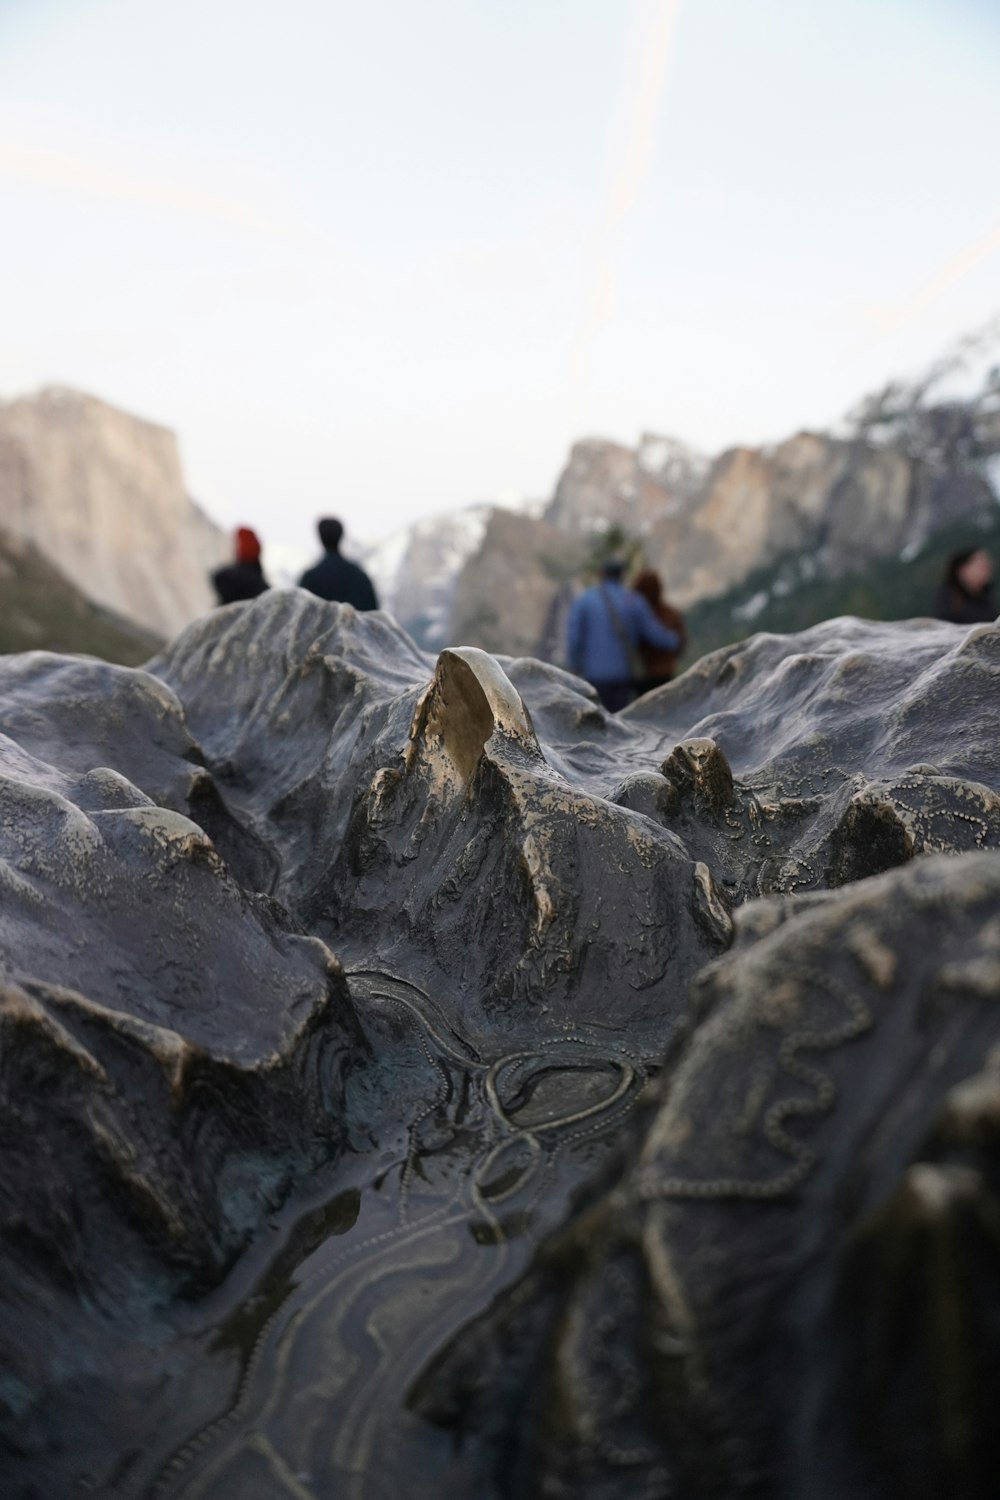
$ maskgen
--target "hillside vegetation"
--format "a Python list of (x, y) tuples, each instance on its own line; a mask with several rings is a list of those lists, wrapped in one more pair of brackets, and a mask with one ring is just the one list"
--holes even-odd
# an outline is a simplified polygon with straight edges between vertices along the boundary
[(933, 614), (935, 595), (950, 553), (966, 545), (982, 546), (1000, 561), (1000, 506), (993, 515), (958, 520), (936, 532), (912, 558), (873, 559), (844, 577), (822, 577), (808, 552), (787, 556), (771, 566), (755, 570), (741, 584), (722, 595), (694, 605), (686, 612), (690, 642), (682, 664), (689, 665), (699, 656), (762, 631), (783, 634), (800, 631), (826, 619), (846, 614), (874, 620), (894, 620)]
[(138, 665), (149, 659), (162, 644), (156, 636), (89, 601), (64, 575), (44, 559), (35, 549), (0, 532), (0, 589), (4, 605), (0, 611), (0, 654), (40, 649), (93, 655), (124, 665)]

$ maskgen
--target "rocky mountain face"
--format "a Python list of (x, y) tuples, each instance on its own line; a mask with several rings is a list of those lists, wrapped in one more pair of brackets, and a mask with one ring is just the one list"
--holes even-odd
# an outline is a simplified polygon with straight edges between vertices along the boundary
[(564, 610), (562, 606), (586, 561), (586, 541), (539, 518), (540, 505), (512, 509), (496, 504), (485, 504), (423, 519), (364, 552), (360, 559), (374, 580), (381, 604), (423, 648), (437, 650), (453, 640), (507, 654), (540, 651), (545, 658), (557, 656)]
[[(689, 460), (669, 471), (652, 471), (647, 454), (656, 451), (650, 438), (634, 451), (593, 439), (575, 446), (545, 516), (544, 542), (525, 527), (522, 547), (512, 552), (501, 524), (490, 527), (455, 588), (450, 637), (513, 652), (529, 650), (560, 661), (567, 599), (583, 579), (599, 537), (613, 527), (661, 573), (672, 601), (685, 610), (733, 595), (724, 617), (716, 610), (709, 632), (712, 647), (746, 633), (748, 622), (768, 604), (772, 585), (777, 597), (827, 582), (832, 614), (845, 612), (842, 581), (881, 560), (912, 556), (962, 521), (973, 538), (996, 514), (995, 496), (983, 475), (968, 467), (942, 468), (894, 449), (817, 434), (801, 434), (774, 449), (733, 449), (706, 467)], [(929, 609), (934, 590), (917, 590), (903, 615)], [(501, 581), (515, 577), (520, 608), (513, 607)], [(541, 633), (525, 641), (527, 623), (545, 620)], [(770, 570), (791, 574), (790, 580), (767, 576)], [(752, 577), (753, 589), (739, 590)], [(661, 453), (673, 448), (663, 439)]]
[[(667, 437), (646, 432), (634, 448), (592, 437), (574, 444), (549, 504), (519, 510), (487, 504), (421, 520), (363, 555), (384, 606), (424, 647), (435, 649), (459, 641), (506, 654), (533, 653), (561, 661), (568, 600), (587, 576), (609, 533), (662, 574), (672, 601), (697, 616), (689, 654), (742, 636), (749, 627), (797, 628), (832, 612), (884, 610), (859, 576), (921, 556), (938, 572), (943, 548), (987, 535), (997, 512), (993, 484), (1000, 445), (1000, 378), (990, 373), (976, 399), (928, 404), (926, 381), (912, 388), (894, 385), (860, 405), (846, 436), (803, 432), (772, 448), (733, 448), (712, 460)], [(158, 634), (169, 634), (214, 603), (207, 573), (228, 554), (228, 541), (185, 494), (174, 435), (84, 395), (51, 390), (0, 407), (0, 529), (57, 568), (87, 599)], [(929, 608), (930, 589), (894, 590), (903, 616)], [(792, 593), (802, 606), (790, 613), (783, 601)]]
[(121, 1500), (377, 1497), (465, 1500), (720, 1500), (984, 1500), (996, 1491), (1000, 1302), (1000, 741), (995, 733), (1000, 627), (835, 619), (795, 636), (760, 635), (708, 657), (619, 716), (606, 714), (588, 685), (549, 664), (458, 647), (427, 656), (388, 618), (276, 589), (251, 603), (205, 614), (140, 670), (36, 652), (0, 659), (0, 1488), (8, 1500), (95, 1495)]
[(724, 592), (752, 572), (790, 554), (809, 554), (819, 577), (842, 577), (856, 568), (860, 560), (898, 556), (906, 549), (918, 550), (934, 532), (957, 518), (986, 515), (995, 503), (986, 480), (972, 470), (937, 470), (928, 463), (891, 448), (804, 432), (773, 449), (734, 449), (725, 453), (713, 464), (703, 489), (682, 513), (671, 513), (665, 505), (649, 527), (643, 543), (650, 562), (668, 580), (671, 595), (681, 607)]
[(635, 450), (600, 439), (588, 439), (575, 443), (543, 518), (552, 525), (571, 532), (584, 532), (613, 524), (633, 533), (644, 532), (664, 515), (683, 515), (689, 500), (700, 492), (710, 461), (674, 440), (646, 434)]
[[(999, 323), (960, 343), (913, 383), (895, 382), (863, 400), (845, 420), (841, 434), (802, 432), (773, 447), (731, 448), (712, 460), (667, 437), (646, 432), (634, 448), (593, 437), (576, 443), (540, 520), (566, 539), (561, 550), (549, 533), (523, 528), (523, 547), (512, 549), (510, 528), (498, 520), (482, 531), (477, 548), (467, 552), (436, 640), (471, 640), (497, 650), (524, 650), (526, 630), (544, 622), (530, 649), (561, 659), (560, 621), (568, 591), (581, 583), (603, 549), (625, 550), (662, 574), (671, 600), (696, 616), (691, 652), (742, 637), (751, 620), (768, 629), (793, 629), (855, 608), (879, 618), (908, 617), (931, 607), (930, 573), (939, 577), (948, 552), (958, 546), (991, 543), (1000, 483), (1000, 364), (988, 364), (1000, 343)], [(921, 577), (895, 579), (893, 569), (920, 558)], [(877, 593), (887, 581), (891, 604)], [(517, 606), (506, 596), (516, 588)]]
[(161, 635), (170, 635), (215, 603), (207, 574), (229, 555), (229, 541), (186, 494), (176, 439), (170, 431), (132, 416), (90, 396), (54, 387), (0, 406), (0, 529), (34, 548), (89, 599)]
[[(406, 595), (397, 595), (397, 618), (420, 629), (419, 599), (429, 599), (435, 622), (429, 644), (463, 641), (513, 655), (527, 651), (560, 661), (567, 600), (584, 580), (605, 535), (616, 535), (662, 575), (672, 602), (687, 610), (732, 597), (725, 620), (716, 609), (711, 629), (712, 645), (744, 635), (747, 623), (774, 598), (822, 584), (834, 614), (849, 609), (850, 581), (866, 569), (923, 554), (938, 536), (957, 546), (989, 529), (998, 511), (988, 463), (971, 463), (955, 452), (907, 451), (904, 445), (804, 432), (773, 448), (734, 448), (710, 462), (668, 439), (645, 436), (635, 449), (593, 438), (576, 444), (541, 519), (492, 508), (474, 531), (466, 525), (462, 549), (452, 547), (443, 517), (424, 535), (415, 527), (407, 550)], [(903, 604), (903, 615), (928, 609), (934, 592), (920, 585)], [(993, 412), (982, 417), (982, 432), (989, 435)]]
[(456, 580), (450, 617), (451, 638), (494, 652), (515, 656), (538, 654), (547, 659), (559, 659), (565, 610), (586, 561), (586, 540), (537, 518), (496, 508), (492, 512), (478, 548), (469, 558)]
[(645, 534), (660, 515), (686, 515), (708, 468), (708, 461), (673, 440), (645, 435), (636, 450), (594, 439), (575, 444), (552, 499), (537, 515), (494, 507), (475, 549), (469, 552), (451, 589), (451, 605), (438, 641), (460, 641), (510, 655), (537, 654), (548, 660), (562, 660), (566, 617), (571, 599), (587, 571), (596, 539), (612, 525), (627, 535)]
[(457, 512), (428, 517), (392, 535), (383, 542), (363, 552), (359, 559), (373, 580), (381, 605), (403, 624), (414, 640), (429, 649), (438, 649), (447, 643), (457, 581), (467, 560), (478, 551), (491, 516), (497, 507), (477, 504)]

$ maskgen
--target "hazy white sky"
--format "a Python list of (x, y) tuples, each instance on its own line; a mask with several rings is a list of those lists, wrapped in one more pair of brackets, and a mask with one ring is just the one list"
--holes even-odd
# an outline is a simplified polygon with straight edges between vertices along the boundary
[(221, 523), (252, 523), (268, 538), (309, 550), (313, 517), (338, 512), (354, 534), (374, 538), (421, 514), (511, 492), (549, 494), (573, 438), (594, 433), (633, 443), (642, 430), (665, 431), (704, 448), (777, 439), (804, 425), (827, 425), (876, 382), (923, 366), (952, 338), (1000, 310), (1000, 4), (993, 0), (349, 0), (0, 0), (0, 393), (8, 397), (50, 381), (78, 386), (177, 430), (191, 490)]

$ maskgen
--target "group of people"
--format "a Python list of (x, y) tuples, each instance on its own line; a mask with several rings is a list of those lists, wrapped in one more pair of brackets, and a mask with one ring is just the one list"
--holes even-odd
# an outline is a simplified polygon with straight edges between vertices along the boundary
[[(570, 669), (591, 683), (608, 712), (619, 712), (637, 696), (672, 680), (687, 638), (683, 616), (664, 599), (661, 577), (651, 569), (640, 571), (629, 587), (625, 582), (626, 564), (621, 557), (609, 557), (602, 565), (599, 580), (572, 600), (567, 623), (567, 656)], [(998, 608), (993, 588), (993, 564), (989, 554), (981, 547), (967, 547), (951, 556), (934, 605), (937, 618), (966, 625), (996, 620)], [(300, 576), (299, 585), (324, 600), (348, 603), (360, 611), (379, 608), (375, 590), (365, 570), (340, 554), (343, 523), (329, 516), (316, 523), (323, 556)], [(263, 570), (261, 544), (254, 530), (243, 527), (235, 532), (235, 560), (211, 575), (220, 605), (254, 598), (270, 587)]]
[[(683, 616), (664, 599), (661, 578), (651, 569), (640, 571), (630, 588), (624, 584), (625, 562), (612, 557), (603, 564), (599, 583), (580, 594), (570, 608), (568, 632), (568, 660), (571, 669), (592, 683), (606, 709), (616, 713), (638, 695), (671, 680), (687, 638)], [(338, 519), (327, 517), (316, 523), (323, 556), (300, 576), (299, 586), (328, 601), (349, 603), (358, 610), (374, 610), (379, 607), (375, 589), (366, 571), (339, 552), (345, 529)], [(261, 541), (252, 529), (240, 526), (234, 534), (234, 560), (210, 575), (220, 605), (253, 599), (271, 587), (263, 570)]]
[[(326, 601), (350, 603), (357, 610), (374, 610), (379, 607), (374, 587), (366, 572), (357, 564), (342, 556), (339, 549), (345, 529), (339, 520), (327, 517), (316, 524), (324, 554), (317, 563), (302, 574), (298, 585)], [(233, 562), (215, 571), (211, 578), (221, 605), (255, 598), (271, 587), (263, 571), (261, 542), (252, 528), (240, 527), (235, 534), (235, 557)]]
[(663, 599), (662, 581), (657, 573), (648, 569), (639, 573), (630, 588), (624, 583), (625, 561), (617, 556), (604, 560), (599, 581), (576, 597), (570, 608), (567, 626), (567, 656), (570, 669), (593, 684), (604, 707), (614, 713), (627, 706), (634, 697), (672, 680), (679, 656), (687, 641), (683, 616)]
[[(624, 584), (624, 561), (613, 557), (604, 563), (599, 582), (576, 597), (570, 609), (567, 634), (568, 662), (571, 670), (590, 681), (607, 710), (617, 712), (638, 696), (673, 679), (679, 653), (687, 642), (683, 617), (663, 599), (661, 579), (651, 569), (639, 573), (629, 588)], [(993, 561), (983, 547), (969, 546), (952, 554), (936, 596), (934, 614), (939, 619), (965, 625), (993, 622), (1000, 612), (993, 585)]]

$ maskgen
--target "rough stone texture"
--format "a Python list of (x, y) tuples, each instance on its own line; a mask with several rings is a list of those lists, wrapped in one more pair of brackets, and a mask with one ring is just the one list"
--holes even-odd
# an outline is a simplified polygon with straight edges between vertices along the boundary
[(424, 656), (387, 617), (280, 591), (200, 619), (142, 671), (37, 653), (0, 662), (0, 1120), (5, 1158), (0, 1235), (0, 1488), (5, 1497), (260, 1497), (805, 1496), (987, 1495), (998, 1387), (996, 1058), (1000, 1051), (1000, 758), (995, 735), (1000, 629), (833, 621), (795, 638), (761, 637), (718, 654), (624, 714), (610, 718), (579, 679), (529, 658), (493, 658), (470, 646)]
[(30, 544), (91, 599), (163, 636), (172, 634), (214, 603), (208, 573), (229, 555), (228, 539), (189, 498), (185, 490), (176, 439), (170, 431), (125, 413), (93, 397), (68, 390), (53, 388), (0, 406), (0, 529)]
[[(255, 891), (261, 852), (226, 812), (170, 690), (142, 672), (38, 653), (0, 661), (0, 1130), (3, 1146), (0, 1228), (4, 1283), (0, 1338), (0, 1447), (5, 1494), (72, 1494), (91, 1454), (119, 1455), (132, 1408), (150, 1399), (161, 1377), (145, 1360), (144, 1344), (173, 1300), (198, 1296), (218, 1281), (272, 1209), (314, 1168), (342, 1151), (344, 1073), (365, 1051), (338, 963), (322, 941), (302, 934), (286, 913)], [(42, 1478), (28, 1478), (19, 1461), (46, 1452)]]
[[(683, 976), (723, 940), (724, 919), (713, 916), (693, 861), (668, 829), (594, 794), (546, 742), (580, 714), (614, 728), (573, 677), (535, 662), (505, 662), (509, 676), (481, 650), (445, 651), (434, 668), (384, 616), (368, 621), (348, 609), (333, 611), (302, 592), (288, 592), (258, 610), (227, 610), (198, 622), (149, 668), (181, 698), (190, 725), (233, 808), (264, 843), (279, 869), (272, 893), (352, 962), (379, 952), (384, 965), (430, 990), (460, 993), (464, 1025), (533, 1035), (541, 1006), (554, 1023), (586, 1030), (609, 982), (624, 983), (630, 998), (620, 1003), (637, 1027), (648, 1016), (655, 1034)], [(626, 911), (647, 942), (622, 946), (620, 925)], [(537, 727), (529, 707), (537, 686), (542, 723)], [(624, 866), (632, 873), (626, 886), (616, 879)]]

